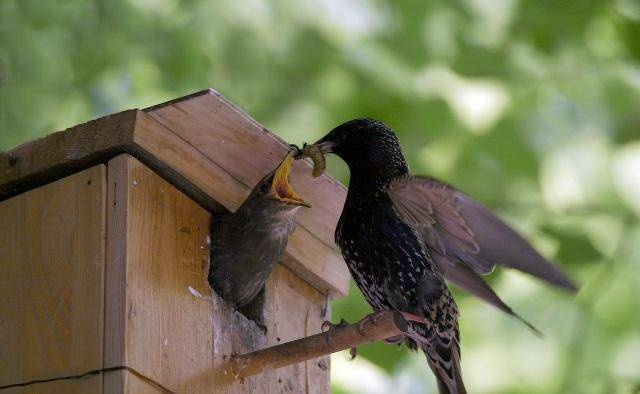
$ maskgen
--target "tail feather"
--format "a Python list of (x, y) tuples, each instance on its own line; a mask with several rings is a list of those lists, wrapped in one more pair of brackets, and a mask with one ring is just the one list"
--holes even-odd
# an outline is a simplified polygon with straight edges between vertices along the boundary
[(454, 342), (447, 344), (438, 341), (434, 346), (422, 347), (429, 365), (436, 377), (440, 394), (466, 394), (466, 390), (462, 376), (460, 362), (460, 352), (458, 344)]
[(442, 287), (437, 291), (431, 291), (424, 297), (417, 297), (424, 300), (420, 308), (408, 312), (416, 314), (425, 318), (426, 323), (410, 323), (406, 336), (409, 347), (413, 349), (420, 348), (425, 353), (429, 365), (437, 379), (440, 394), (466, 394), (466, 389), (464, 385), (460, 366), (461, 356), (459, 344), (460, 338), (458, 324), (458, 310), (453, 298), (442, 280)]

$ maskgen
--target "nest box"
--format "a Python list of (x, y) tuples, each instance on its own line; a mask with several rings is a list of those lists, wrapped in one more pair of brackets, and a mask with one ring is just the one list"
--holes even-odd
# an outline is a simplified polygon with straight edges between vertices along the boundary
[(265, 392), (329, 392), (329, 359), (322, 357), (240, 380), (226, 379), (211, 372), (234, 355), (318, 333), (327, 316), (326, 299), (345, 296), (348, 286), (348, 271), (334, 250), (333, 231), (346, 194), (344, 187), (330, 177), (311, 178), (309, 163), (296, 161), (292, 174), (292, 185), (314, 208), (299, 212), (297, 225), (282, 260), (270, 275), (265, 294), (266, 333), (215, 295), (207, 283), (210, 231), (215, 231), (216, 212), (237, 209), (257, 182), (281, 161), (289, 146), (216, 92), (208, 90), (143, 110), (130, 110), (91, 121), (14, 148), (0, 157), (0, 392), (56, 393)]

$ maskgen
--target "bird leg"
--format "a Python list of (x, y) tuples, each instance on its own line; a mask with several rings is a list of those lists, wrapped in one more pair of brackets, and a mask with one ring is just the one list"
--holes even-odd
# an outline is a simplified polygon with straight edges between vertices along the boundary
[(332, 323), (328, 320), (323, 321), (321, 328), (322, 332), (330, 332), (335, 329), (345, 327), (349, 325), (347, 321), (343, 318), (338, 324), (334, 324)]
[[(407, 321), (412, 322), (418, 323), (422, 324), (426, 326), (429, 324), (427, 320), (420, 316), (411, 313), (405, 312), (400, 312)], [(383, 341), (389, 344), (399, 344), (403, 342), (406, 336), (407, 335), (400, 335), (388, 338)]]
[(426, 325), (430, 324), (429, 323), (426, 319), (420, 316), (411, 313), (405, 312), (400, 312), (407, 321), (412, 322), (420, 323)]
[[(338, 324), (334, 324), (327, 320), (324, 321), (321, 326), (321, 331), (327, 333), (326, 337), (327, 345), (331, 341), (331, 337), (332, 333), (335, 329), (340, 328), (346, 327), (350, 324), (343, 318)], [(354, 347), (350, 349), (351, 360), (355, 359), (357, 355), (357, 349), (358, 348)]]
[[(400, 312), (407, 321), (412, 322), (428, 325), (428, 321), (424, 318), (414, 314), (406, 312)], [(394, 337), (386, 338), (384, 341), (389, 344), (399, 344), (403, 342), (405, 338), (405, 335), (399, 335)]]
[(295, 144), (289, 144), (289, 147), (292, 152), (293, 150), (293, 158), (297, 160), (298, 159), (302, 158), (302, 149), (300, 148)]

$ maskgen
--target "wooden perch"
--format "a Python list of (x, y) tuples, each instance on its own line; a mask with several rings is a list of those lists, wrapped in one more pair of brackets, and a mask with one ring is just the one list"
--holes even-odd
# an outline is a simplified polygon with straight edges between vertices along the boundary
[(344, 326), (334, 325), (329, 331), (249, 353), (233, 357), (221, 372), (229, 378), (240, 379), (266, 371), (275, 369), (350, 348), (354, 348), (363, 344), (398, 336), (406, 333), (408, 329), (408, 323), (402, 313), (395, 311), (387, 311), (369, 315), (362, 320), (369, 320), (370, 322), (359, 327), (358, 323)]

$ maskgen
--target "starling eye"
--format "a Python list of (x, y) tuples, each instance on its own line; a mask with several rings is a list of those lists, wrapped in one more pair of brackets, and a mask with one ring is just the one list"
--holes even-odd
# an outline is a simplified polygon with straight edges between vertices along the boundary
[(264, 193), (268, 192), (269, 188), (269, 183), (265, 183), (260, 186), (260, 190), (263, 194)]

